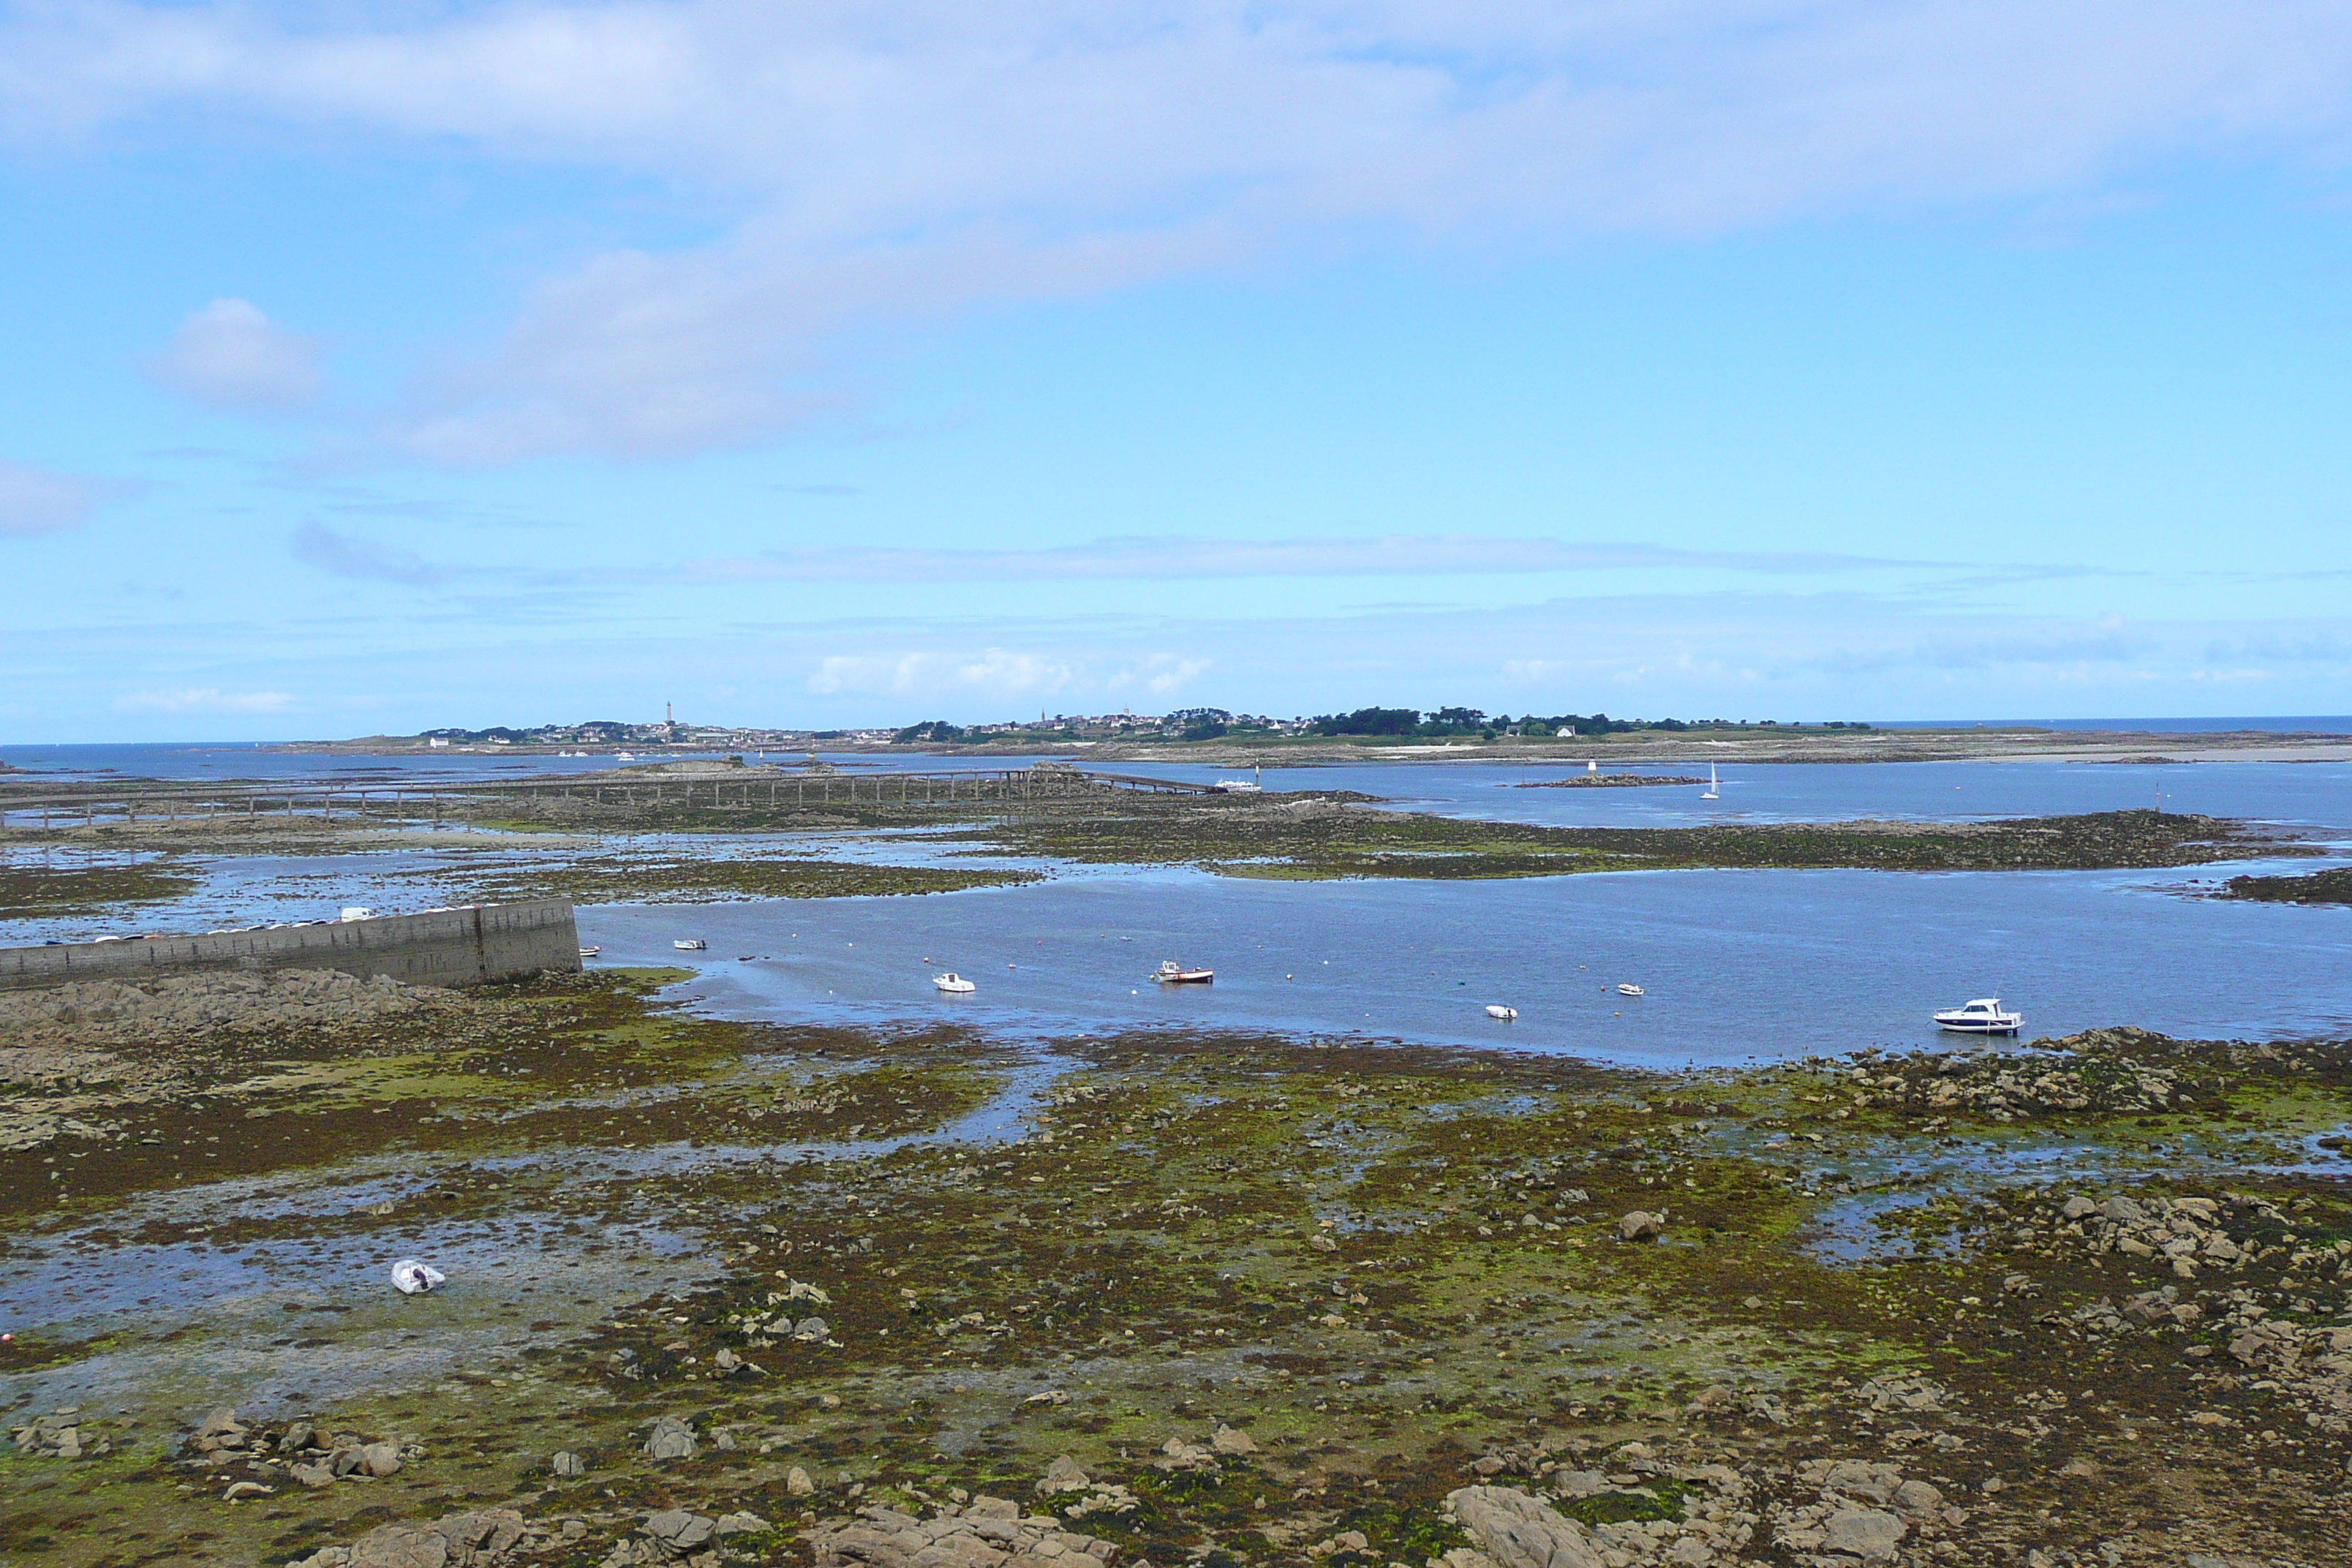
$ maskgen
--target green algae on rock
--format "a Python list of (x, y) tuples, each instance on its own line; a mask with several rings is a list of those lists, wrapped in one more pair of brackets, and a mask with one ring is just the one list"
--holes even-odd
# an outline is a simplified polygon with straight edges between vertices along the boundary
[[(1639, 1568), (1790, 1561), (1885, 1542), (1906, 1564), (2180, 1552), (2343, 1561), (2351, 1363), (2336, 1342), (2352, 1264), (2352, 1205), (2328, 1163), (2230, 1163), (2224, 1138), (2292, 1139), (2352, 1112), (2352, 1056), (2343, 1045), (2179, 1042), (2123, 1029), (1940, 1064), (1870, 1053), (1754, 1070), (1659, 1074), (1502, 1053), (1232, 1035), (1144, 1034), (1012, 1046), (956, 1030), (817, 1030), (698, 1018), (662, 998), (667, 974), (604, 973), (470, 993), (451, 1005), (331, 1025), (184, 1032), (153, 1042), (155, 1082), (0, 1161), (0, 1238), (14, 1274), (215, 1256), (252, 1258), (235, 1300), (184, 1301), (0, 1368), (14, 1428), (105, 1395), (108, 1454), (0, 1456), (0, 1549), (19, 1563), (342, 1562), (436, 1539), (473, 1564), (802, 1561), (887, 1568), (919, 1531), (988, 1568), (1060, 1563), (1477, 1566), (1503, 1514)], [(431, 1297), (398, 1298), (374, 1267), (423, 1244), (495, 1237)], [(1818, 1238), (1854, 1216), (1886, 1246), (1829, 1249)], [(387, 1445), (397, 1469), (368, 1477), (336, 1458)], [(1664, 1216), (1655, 1237), (1622, 1239), (1633, 1209)]]
[(2240, 876), (2230, 879), (2217, 897), (2234, 900), (2306, 904), (2352, 905), (2352, 868), (2336, 868), (2296, 876)]

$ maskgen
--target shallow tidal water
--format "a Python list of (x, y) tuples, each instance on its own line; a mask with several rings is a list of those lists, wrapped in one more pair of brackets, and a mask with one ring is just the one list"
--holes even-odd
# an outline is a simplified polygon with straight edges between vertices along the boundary
[[(1041, 885), (902, 899), (583, 910), (582, 940), (603, 946), (599, 963), (685, 963), (698, 971), (698, 1005), (728, 1016), (875, 1026), (952, 1016), (1015, 1037), (1167, 1026), (1382, 1037), (1555, 1051), (1636, 1065), (1729, 1064), (1855, 1048), (1948, 1043), (1928, 1015), (1978, 995), (2000, 995), (2024, 1012), (2028, 1037), (2128, 1023), (2189, 1037), (2297, 1037), (2352, 1032), (2352, 910), (2223, 902), (2183, 894), (2191, 875), (2209, 879), (2227, 870), (1919, 874), (1843, 870), (1674, 871), (1485, 881), (1259, 882), (1178, 869), (1080, 871)], [(1163, 958), (1215, 968), (1213, 985), (1160, 986), (1145, 976)], [(939, 994), (930, 976), (951, 968), (979, 985), (970, 997)], [(1518, 1009), (1510, 1024), (1485, 1016), (1489, 1002)], [(705, 952), (676, 952), (676, 938), (708, 940)]]

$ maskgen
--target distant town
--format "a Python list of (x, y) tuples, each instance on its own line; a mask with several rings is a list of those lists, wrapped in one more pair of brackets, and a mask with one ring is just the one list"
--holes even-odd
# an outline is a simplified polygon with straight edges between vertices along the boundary
[(978, 748), (1111, 742), (1355, 740), (1390, 743), (1610, 735), (1643, 731), (1753, 729), (1868, 731), (1870, 724), (1847, 721), (1800, 725), (1770, 720), (1627, 720), (1601, 713), (1512, 716), (1457, 706), (1427, 711), (1408, 708), (1366, 707), (1344, 713), (1280, 717), (1197, 706), (1155, 715), (1129, 712), (1090, 715), (1054, 714), (961, 725), (940, 719), (898, 727), (819, 729), (730, 727), (683, 722), (673, 716), (647, 723), (603, 721), (528, 727), (438, 728), (411, 737), (373, 736), (363, 743), (379, 748), (454, 749), (759, 751), (802, 750), (817, 746)]

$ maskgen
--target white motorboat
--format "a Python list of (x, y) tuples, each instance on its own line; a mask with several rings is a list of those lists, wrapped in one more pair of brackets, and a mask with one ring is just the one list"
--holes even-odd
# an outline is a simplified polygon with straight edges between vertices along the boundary
[(973, 982), (963, 978), (954, 972), (946, 972), (934, 976), (933, 982), (936, 988), (942, 993), (953, 994), (964, 994), (975, 992), (976, 986)]
[(1503, 1021), (1514, 1021), (1518, 1016), (1517, 1009), (1504, 1005), (1487, 1005), (1485, 1010), (1489, 1017)]
[(2021, 1014), (2003, 1010), (1999, 998), (1981, 998), (1969, 1001), (1963, 1007), (1937, 1012), (1932, 1016), (1938, 1027), (1948, 1031), (1984, 1034), (2017, 1034), (2021, 1026)]
[(1252, 781), (1236, 779), (1216, 781), (1212, 786), (1214, 792), (1223, 794), (1254, 794), (1262, 793), (1262, 784)]
[(1702, 793), (1702, 800), (1717, 800), (1720, 798), (1716, 764), (1711, 763), (1707, 789)]
[(707, 940), (700, 939), (678, 939), (673, 941), (673, 947), (677, 950), (692, 952), (707, 950), (708, 945)]
[(1213, 969), (1202, 968), (1184, 968), (1172, 960), (1163, 962), (1150, 977), (1157, 982), (1164, 984), (1205, 984), (1213, 982), (1214, 973)]
[(1629, 983), (1620, 983), (1616, 988), (1620, 994), (1629, 996), (1639, 997), (1645, 994), (1642, 986)]
[(583, 945), (579, 948), (579, 956), (583, 959), (595, 958), (601, 954), (601, 945)]

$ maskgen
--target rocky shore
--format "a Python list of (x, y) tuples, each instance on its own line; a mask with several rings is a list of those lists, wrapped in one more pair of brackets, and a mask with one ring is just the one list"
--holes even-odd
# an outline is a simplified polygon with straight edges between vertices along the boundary
[[(2337, 1042), (2187, 1042), (2123, 1028), (1978, 1054), (1864, 1052), (1751, 1071), (1654, 1075), (1509, 1054), (1178, 1034), (1006, 1044), (946, 1029), (879, 1036), (706, 1020), (663, 999), (674, 974), (604, 973), (445, 996), (325, 979), (298, 987), (9, 999), (5, 1110), (47, 1131), (0, 1150), (0, 1552), (13, 1564), (302, 1563), (306, 1568), (785, 1563), (809, 1568), (2315, 1568), (2352, 1559), (2351, 1049)], [(412, 1257), (446, 1270), (442, 1289), (404, 1297), (387, 1270)]]

